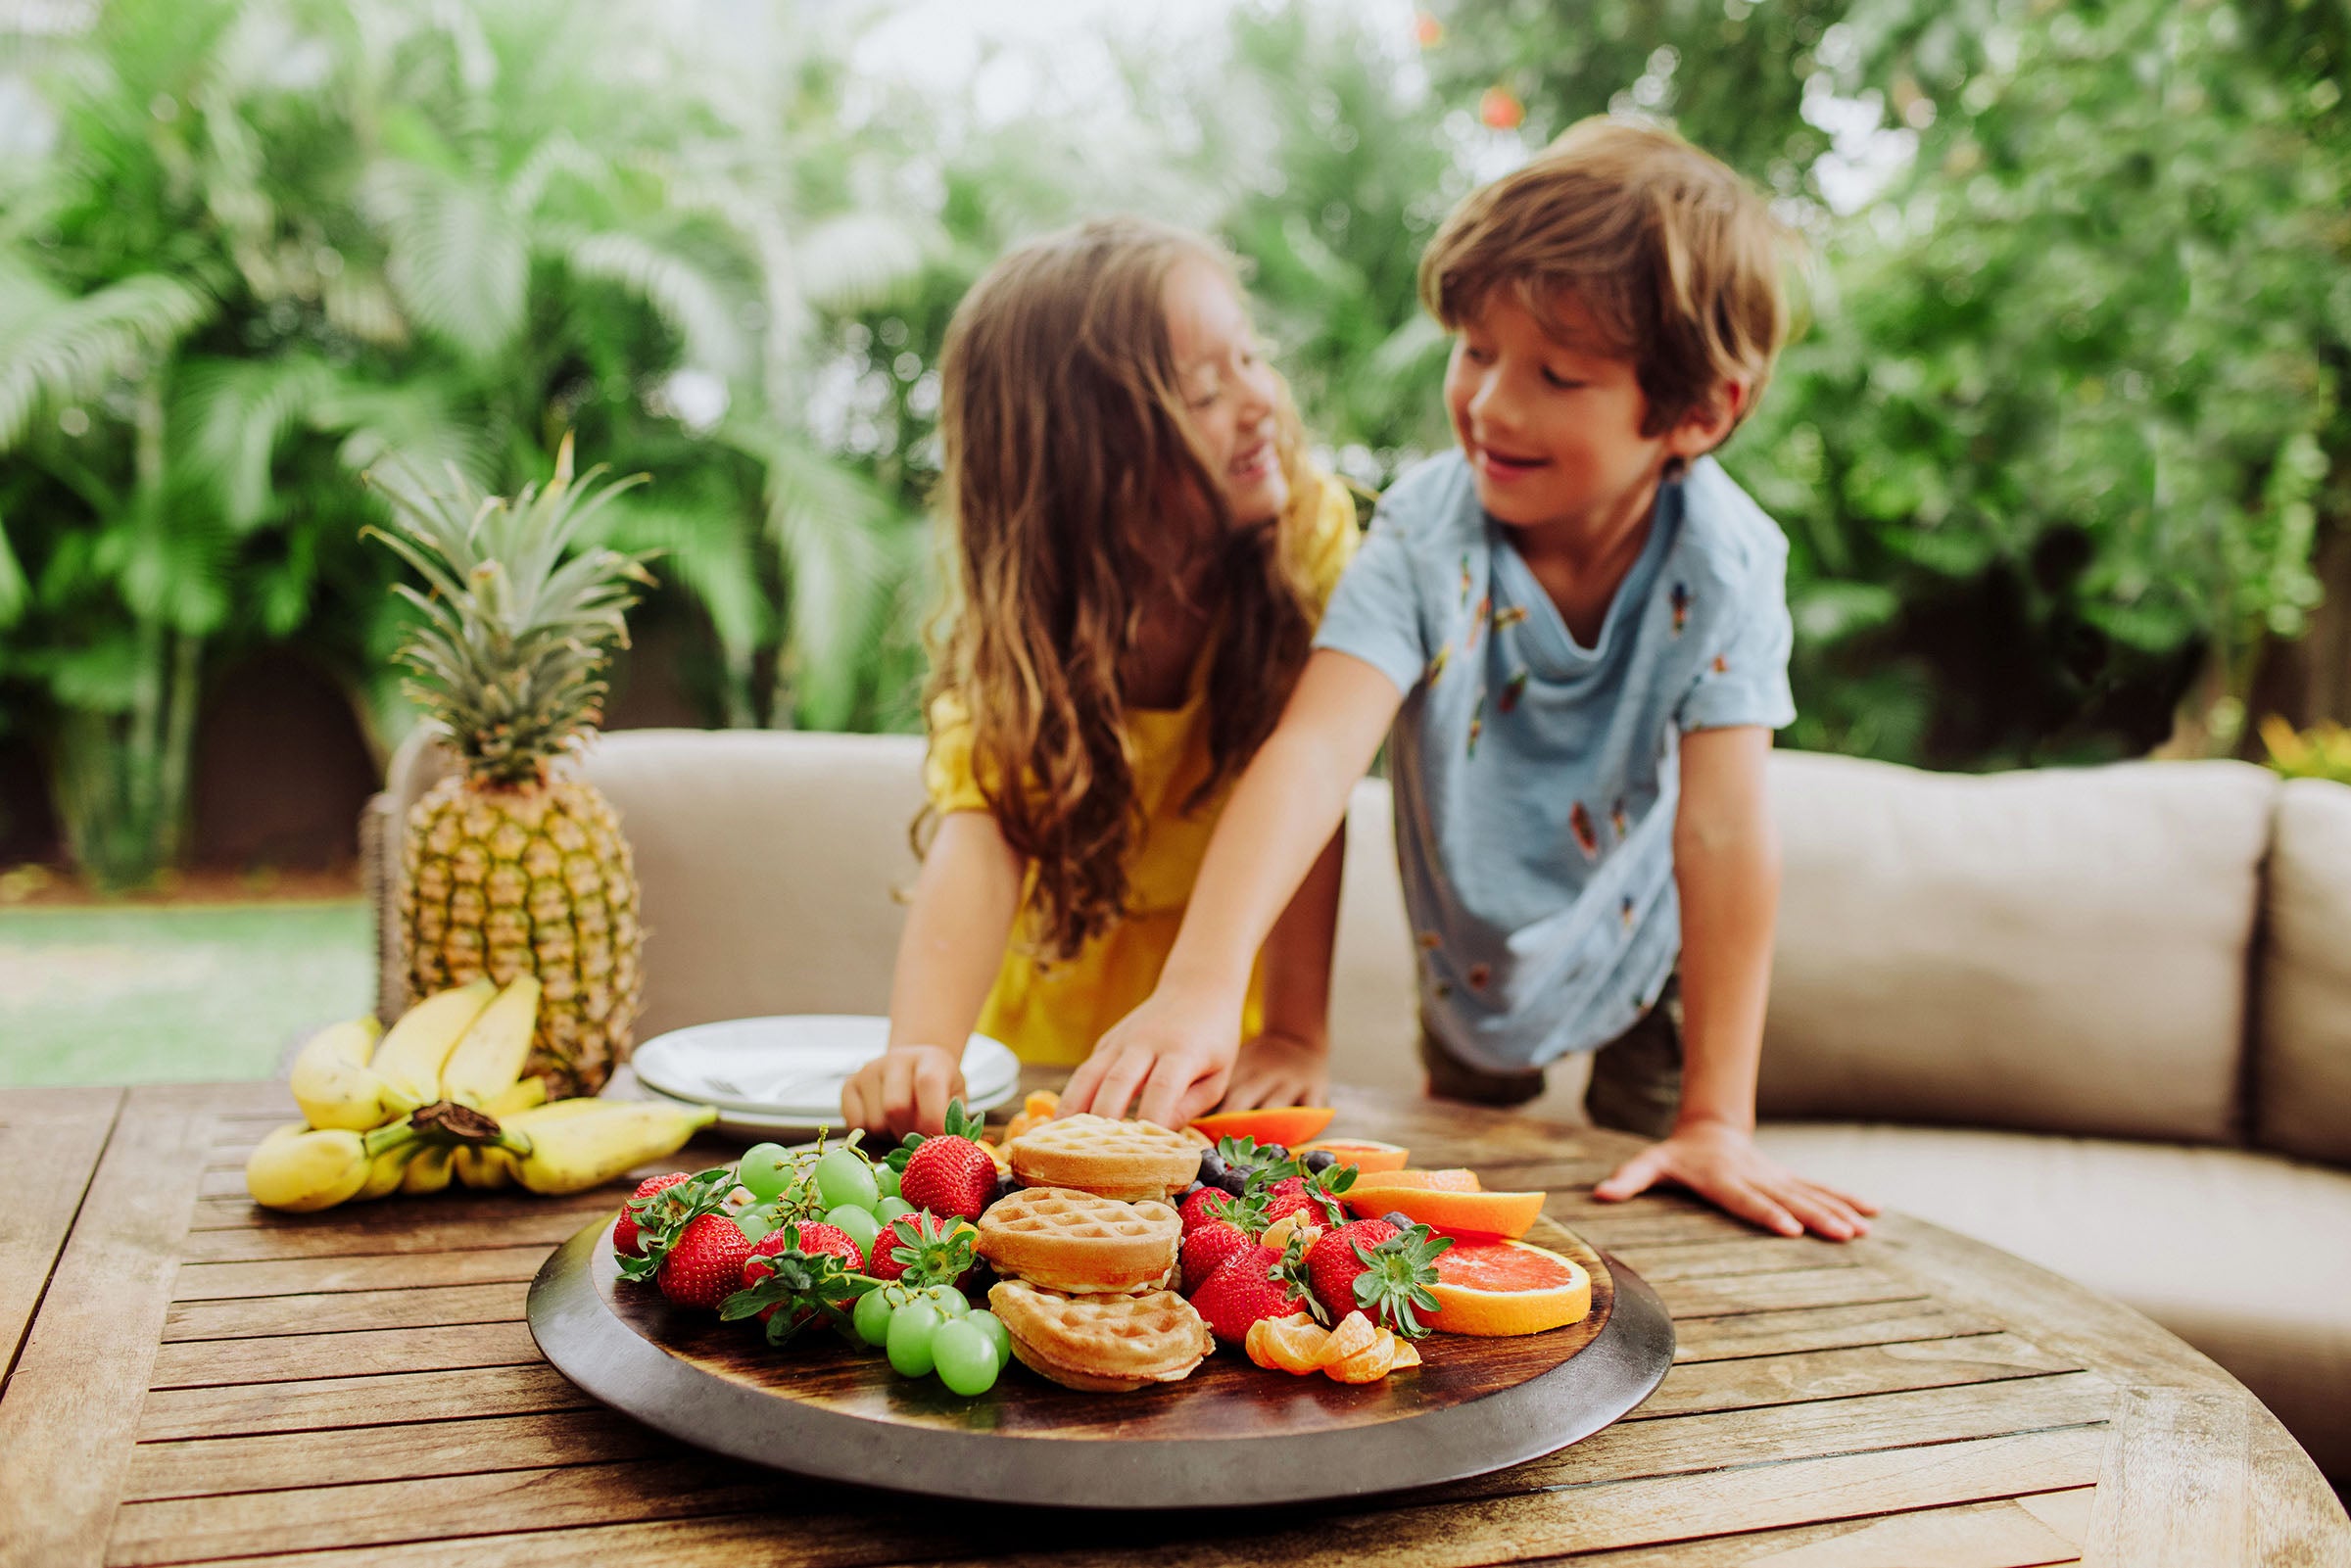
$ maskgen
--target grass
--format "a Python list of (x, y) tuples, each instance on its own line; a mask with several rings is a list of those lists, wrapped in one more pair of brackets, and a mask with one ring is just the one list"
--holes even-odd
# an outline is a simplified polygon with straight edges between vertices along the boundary
[(0, 1087), (272, 1077), (290, 1044), (309, 1028), (371, 1010), (375, 985), (367, 908), (356, 898), (320, 902), (275, 901), (242, 904), (0, 909)]

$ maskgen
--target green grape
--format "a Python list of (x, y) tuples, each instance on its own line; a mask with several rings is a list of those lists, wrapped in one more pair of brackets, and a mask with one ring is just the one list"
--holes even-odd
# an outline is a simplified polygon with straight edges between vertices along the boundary
[(880, 1198), (885, 1200), (898, 1198), (900, 1194), (900, 1174), (886, 1164), (876, 1164), (872, 1170)]
[(888, 1291), (876, 1290), (859, 1297), (852, 1313), (852, 1323), (856, 1333), (867, 1345), (877, 1348), (886, 1347), (888, 1328), (896, 1307)]
[(950, 1285), (941, 1284), (929, 1287), (920, 1299), (927, 1300), (939, 1309), (946, 1318), (958, 1318), (969, 1314), (972, 1310), (969, 1301), (959, 1290)]
[(738, 1212), (734, 1217), (738, 1226), (754, 1245), (760, 1241), (774, 1229), (774, 1211), (758, 1206), (753, 1206)]
[(874, 1212), (880, 1222), (886, 1225), (901, 1215), (914, 1212), (915, 1209), (901, 1198), (893, 1196), (881, 1199), (874, 1207)]
[(737, 1164), (737, 1181), (760, 1201), (773, 1200), (784, 1192), (793, 1168), (793, 1157), (783, 1146), (766, 1141), (747, 1149)]
[(860, 1256), (869, 1258), (881, 1224), (867, 1209), (842, 1204), (824, 1214), (824, 1222), (834, 1225), (848, 1234), (858, 1247)]
[(930, 1352), (941, 1382), (956, 1395), (973, 1396), (988, 1391), (1002, 1366), (992, 1339), (967, 1318), (947, 1321), (936, 1330), (930, 1342)]
[(1011, 1354), (1009, 1330), (991, 1310), (976, 1309), (970, 1313), (967, 1320), (982, 1330), (994, 1347), (999, 1364), (1008, 1360)]
[(886, 1342), (888, 1356), (893, 1368), (903, 1376), (918, 1378), (930, 1373), (934, 1368), (933, 1337), (945, 1319), (938, 1307), (919, 1298), (897, 1307), (890, 1317)]
[(814, 1172), (817, 1189), (828, 1209), (849, 1206), (870, 1210), (877, 1203), (879, 1195), (871, 1168), (865, 1160), (853, 1150), (843, 1148), (827, 1153), (815, 1162)]

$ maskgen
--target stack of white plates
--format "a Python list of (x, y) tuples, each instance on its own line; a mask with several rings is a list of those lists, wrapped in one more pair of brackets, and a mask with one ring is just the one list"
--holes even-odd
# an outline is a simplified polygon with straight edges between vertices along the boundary
[[(631, 1057), (635, 1074), (648, 1094), (719, 1108), (719, 1127), (756, 1136), (840, 1126), (841, 1091), (848, 1076), (887, 1048), (888, 1024), (885, 1017), (823, 1015), (763, 1017), (717, 1022), (672, 1031), (641, 1044)], [(1008, 1103), (1018, 1091), (1020, 1064), (1009, 1048), (990, 1038), (974, 1033), (967, 1042), (962, 1060), (965, 1110), (977, 1114)]]

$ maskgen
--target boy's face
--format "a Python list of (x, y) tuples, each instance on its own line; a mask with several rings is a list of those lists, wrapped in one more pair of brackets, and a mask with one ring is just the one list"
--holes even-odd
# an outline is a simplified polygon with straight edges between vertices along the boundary
[(1616, 356), (1580, 302), (1565, 294), (1552, 302), (1557, 336), (1509, 289), (1497, 288), (1458, 334), (1448, 363), (1444, 394), (1454, 430), (1471, 469), (1481, 504), (1498, 521), (1518, 528), (1610, 526), (1628, 505), (1643, 505), (1670, 458), (1699, 456), (1726, 435), (1740, 389), (1730, 388), (1721, 404), (1655, 436), (1641, 433), (1648, 407), (1631, 360)]

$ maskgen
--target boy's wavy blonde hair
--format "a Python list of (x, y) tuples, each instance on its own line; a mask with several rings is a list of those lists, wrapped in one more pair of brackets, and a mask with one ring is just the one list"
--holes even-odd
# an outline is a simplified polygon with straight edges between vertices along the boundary
[[(1292, 494), (1281, 517), (1264, 526), (1233, 527), (1186, 409), (1168, 330), (1167, 281), (1180, 262), (1206, 261), (1240, 286), (1230, 256), (1204, 238), (1145, 218), (1096, 219), (1023, 246), (1002, 258), (966, 295), (948, 327), (941, 357), (942, 507), (950, 530), (951, 597), (934, 637), (930, 699), (951, 694), (971, 717), (973, 772), (1007, 841), (1030, 864), (1026, 939), (1048, 956), (1069, 959), (1124, 913), (1128, 864), (1140, 825), (1120, 668), (1147, 613), (1172, 603), (1175, 564), (1188, 553), (1216, 551), (1202, 594), (1216, 621), (1207, 693), (1212, 768), (1185, 803), (1195, 808), (1235, 776), (1271, 730), (1309, 650), (1311, 588), (1305, 558), (1319, 487), (1285, 391), (1276, 409), (1276, 451)], [(918, 848), (931, 817), (916, 822)]]
[(1477, 316), (1495, 288), (1509, 287), (1536, 319), (1556, 328), (1558, 299), (1568, 294), (1593, 316), (1613, 354), (1632, 362), (1648, 407), (1642, 434), (1658, 436), (1711, 402), (1727, 380), (1747, 384), (1740, 419), (1754, 407), (1789, 330), (1783, 277), (1795, 235), (1772, 215), (1761, 195), (1723, 164), (1669, 131), (1595, 117), (1578, 122), (1521, 168), (1475, 191), (1451, 213), (1423, 256), (1418, 273), (1421, 302), (1449, 331)]

